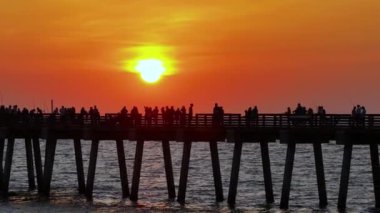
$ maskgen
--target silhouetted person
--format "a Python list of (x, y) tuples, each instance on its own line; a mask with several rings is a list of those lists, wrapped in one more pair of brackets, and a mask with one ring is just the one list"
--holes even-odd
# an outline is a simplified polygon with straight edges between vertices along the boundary
[(185, 106), (182, 106), (181, 110), (180, 111), (180, 126), (185, 126), (186, 124), (186, 110)]
[(323, 106), (318, 106), (317, 114), (319, 118), (319, 125), (321, 125), (325, 124), (326, 118), (326, 112)]
[(258, 117), (259, 111), (258, 113), (258, 108), (259, 107), (255, 106), (254, 107), (252, 110), (252, 115), (251, 113), (252, 118), (252, 122), (253, 120), (256, 126), (258, 125)]
[(218, 106), (218, 105), (219, 104), (215, 103), (213, 111), (213, 116), (212, 121), (213, 119), (213, 125), (215, 126), (219, 126), (223, 125), (224, 110), (223, 107)]
[(249, 107), (246, 111), (245, 109), (245, 114), (246, 126), (249, 126), (247, 127), (251, 126), (251, 121), (252, 107)]
[(179, 108), (178, 107), (175, 111), (175, 122), (178, 126), (180, 120), (181, 114), (181, 112)]
[(312, 127), (313, 124), (313, 120), (314, 116), (313, 118), (314, 113), (312, 108), (309, 108), (307, 111), (307, 115), (309, 116), (308, 120), (309, 118), (309, 122)]
[(152, 113), (152, 117), (155, 125), (159, 124), (158, 123), (158, 117), (159, 111), (157, 106), (153, 109)]

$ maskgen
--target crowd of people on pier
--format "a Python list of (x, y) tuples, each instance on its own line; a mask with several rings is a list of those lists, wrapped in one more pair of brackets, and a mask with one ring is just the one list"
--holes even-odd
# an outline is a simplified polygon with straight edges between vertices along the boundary
[(39, 108), (29, 110), (26, 108), (21, 108), (16, 105), (11, 105), (7, 106), (1, 105), (0, 108), (0, 123), (16, 123), (18, 122), (29, 123), (43, 120), (43, 113), (41, 109)]
[(174, 106), (167, 106), (159, 108), (158, 106), (152, 107), (145, 106), (143, 115), (139, 113), (138, 109), (135, 105), (132, 109), (129, 117), (128, 110), (125, 106), (121, 109), (118, 118), (117, 116), (114, 120), (123, 124), (124, 125), (144, 125), (149, 126), (156, 125), (160, 124), (169, 126), (174, 125), (179, 125), (181, 126), (190, 125), (193, 117), (193, 104), (190, 104), (188, 111), (185, 106), (175, 108)]
[[(142, 114), (137, 107), (133, 106), (130, 112), (125, 105), (118, 113), (110, 114), (106, 114), (104, 118), (104, 122), (109, 122), (113, 124), (119, 124), (123, 126), (140, 126), (138, 125), (153, 126), (161, 125), (168, 126), (191, 126), (194, 117), (193, 104), (190, 104), (188, 108), (184, 106), (180, 107), (168, 106), (161, 107), (155, 106), (156, 107), (145, 106)], [(50, 113), (45, 113), (39, 108), (29, 110), (28, 108), (21, 108), (16, 105), (5, 106), (1, 104), (0, 109), (0, 123), (34, 123), (39, 122), (58, 123), (56, 122), (65, 123), (90, 124), (101, 124), (101, 116), (97, 106), (93, 106), (86, 110), (83, 106), (78, 113), (74, 107), (64, 107), (56, 108)], [(326, 111), (323, 106), (319, 106), (315, 113), (312, 108), (307, 108), (299, 103), (293, 111), (289, 106), (285, 114), (293, 117), (288, 117), (288, 122), (297, 125), (303, 125), (307, 123), (311, 125), (316, 125), (323, 124), (326, 120)], [(353, 107), (350, 121), (351, 125), (358, 126), (364, 125), (367, 112), (365, 106), (357, 105)], [(245, 124), (248, 126), (258, 125), (259, 117), (259, 111), (257, 106), (247, 108), (244, 113)], [(212, 114), (212, 126), (223, 126), (225, 114), (223, 107), (215, 103)]]

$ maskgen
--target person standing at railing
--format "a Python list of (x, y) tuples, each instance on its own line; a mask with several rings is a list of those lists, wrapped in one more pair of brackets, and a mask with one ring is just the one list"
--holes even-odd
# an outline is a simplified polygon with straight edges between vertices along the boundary
[(323, 106), (318, 106), (317, 114), (319, 119), (319, 123), (317, 124), (321, 125), (324, 125), (326, 120), (326, 112)]
[(354, 106), (351, 113), (352, 119), (352, 125), (355, 126), (357, 125), (357, 110), (356, 106)]
[(224, 111), (223, 107), (218, 106), (218, 105), (219, 104), (215, 103), (213, 111), (213, 116), (212, 118), (214, 127), (215, 126), (222, 126), (223, 124)]
[(185, 126), (186, 122), (186, 110), (185, 106), (182, 106), (181, 110), (180, 111), (180, 125), (181, 127)]
[(87, 116), (87, 112), (83, 106), (80, 111), (79, 117), (79, 121), (82, 126), (84, 124), (84, 120), (85, 120)]
[(144, 117), (145, 119), (145, 124), (149, 126), (151, 125), (152, 119), (152, 108), (150, 107), (144, 107), (145, 111)]
[(135, 106), (134, 105), (131, 111), (132, 125), (137, 126), (139, 124), (138, 119), (139, 119), (139, 115), (138, 108)]
[(314, 116), (314, 113), (312, 108), (309, 108), (307, 112), (308, 117), (309, 115), (309, 120), (310, 126), (313, 126), (314, 122), (313, 123), (314, 119), (313, 120)]
[(152, 117), (155, 125), (159, 124), (158, 123), (158, 117), (159, 111), (157, 106), (156, 105), (152, 112)]
[(258, 108), (259, 107), (255, 106), (254, 107), (252, 110), (252, 115), (251, 113), (252, 119), (253, 120), (255, 125), (258, 126), (258, 115), (259, 113)]
[(181, 124), (180, 123), (181, 112), (179, 108), (178, 107), (175, 111), (174, 115), (175, 119), (175, 124), (177, 125)]
[(360, 121), (362, 126), (365, 126), (365, 121), (366, 113), (366, 109), (363, 105), (360, 109), (359, 113), (360, 117)]
[(250, 107), (246, 110), (245, 111), (245, 116), (246, 126), (249, 127), (251, 126), (251, 121), (252, 107)]

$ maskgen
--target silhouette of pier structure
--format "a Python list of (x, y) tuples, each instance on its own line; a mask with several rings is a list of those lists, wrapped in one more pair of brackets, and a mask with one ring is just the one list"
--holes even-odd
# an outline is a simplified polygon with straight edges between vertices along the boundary
[[(337, 208), (344, 209), (346, 205), (352, 150), (353, 145), (366, 145), (370, 146), (376, 208), (380, 208), (380, 170), (378, 152), (378, 145), (380, 141), (380, 115), (374, 114), (367, 115), (359, 122), (347, 114), (308, 115), (278, 114), (260, 114), (252, 121), (239, 114), (224, 114), (221, 122), (216, 123), (212, 114), (197, 114), (188, 122), (166, 123), (160, 114), (156, 121), (147, 120), (141, 115), (136, 118), (128, 116), (123, 118), (118, 114), (106, 114), (95, 120), (89, 117), (77, 114), (71, 119), (61, 120), (57, 114), (44, 114), (39, 117), (26, 119), (20, 118), (14, 118), (6, 121), (0, 120), (0, 167), (0, 190), (4, 198), (8, 196), (10, 178), (15, 139), (24, 139), (25, 145), (28, 177), (30, 190), (38, 189), (39, 194), (49, 197), (57, 140), (64, 139), (72, 139), (75, 156), (79, 193), (85, 194), (88, 199), (92, 199), (96, 170), (99, 143), (104, 140), (112, 140), (116, 142), (122, 194), (124, 198), (128, 197), (133, 201), (138, 201), (138, 195), (144, 143), (151, 141), (161, 141), (169, 199), (177, 198), (178, 202), (185, 203), (192, 142), (209, 142), (214, 182), (216, 201), (223, 201), (224, 197), (218, 153), (218, 144), (225, 142), (234, 143), (233, 157), (228, 196), (228, 203), (234, 207), (238, 188), (239, 173), (243, 143), (260, 143), (266, 198), (267, 203), (274, 203), (268, 143), (278, 140), (282, 143), (287, 144), (287, 148), (280, 205), (284, 209), (289, 208), (289, 198), (296, 145), (313, 144), (319, 196), (319, 205), (324, 208), (327, 204), (327, 197), (321, 144), (335, 139), (338, 145), (344, 145), (344, 151)], [(169, 140), (183, 143), (182, 162), (177, 197), (175, 189)], [(131, 187), (129, 188), (123, 140), (136, 141), (136, 149)], [(82, 140), (91, 140), (91, 147), (87, 178), (84, 173), (81, 145)], [(46, 143), (44, 165), (41, 160), (40, 139), (45, 139)], [(6, 150), (4, 155), (5, 142), (7, 142)]]

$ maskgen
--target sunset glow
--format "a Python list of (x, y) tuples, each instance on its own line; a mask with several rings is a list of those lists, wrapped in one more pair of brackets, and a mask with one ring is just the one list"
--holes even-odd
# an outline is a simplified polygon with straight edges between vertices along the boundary
[[(298, 102), (313, 107), (324, 105), (328, 112), (350, 112), (353, 105), (364, 104), (369, 112), (380, 112), (380, 103), (376, 91), (380, 91), (380, 35), (380, 0), (351, 0), (317, 1), (294, 0), (290, 1), (267, 0), (173, 1), (144, 0), (132, 1), (109, 0), (55, 1), (46, 0), (30, 1), (4, 1), (0, 10), (0, 92), (4, 105), (15, 104), (28, 107), (41, 106), (48, 111), (51, 98), (58, 105), (82, 106), (89, 107), (96, 103), (102, 111), (118, 111), (123, 105), (154, 106), (181, 106), (193, 103), (197, 112), (207, 112), (216, 101), (229, 112), (243, 112), (247, 106), (258, 105), (261, 112), (283, 112), (287, 106), (293, 106)], [(151, 73), (139, 67), (160, 67)], [(153, 65), (145, 64), (144, 60), (158, 60)], [(141, 78), (151, 81), (159, 79), (155, 84), (149, 84)]]

